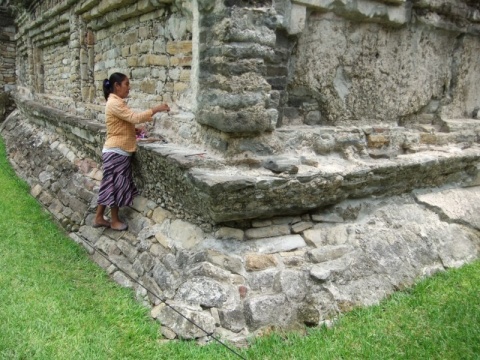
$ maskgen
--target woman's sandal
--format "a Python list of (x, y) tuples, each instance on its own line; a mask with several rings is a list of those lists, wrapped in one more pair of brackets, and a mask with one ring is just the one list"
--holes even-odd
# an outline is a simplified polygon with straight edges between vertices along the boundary
[(109, 227), (113, 230), (118, 231), (124, 231), (128, 229), (128, 225), (123, 223), (121, 227), (117, 229), (118, 228)]
[(92, 226), (94, 228), (102, 228), (100, 227), (110, 228), (110, 224), (101, 224), (93, 223)]

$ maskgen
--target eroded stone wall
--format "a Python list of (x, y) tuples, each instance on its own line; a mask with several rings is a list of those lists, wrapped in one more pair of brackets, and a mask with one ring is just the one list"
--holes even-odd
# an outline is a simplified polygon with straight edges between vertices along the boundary
[(14, 109), (14, 104), (10, 94), (15, 89), (15, 54), (15, 27), (13, 15), (9, 9), (2, 4), (0, 4), (0, 82), (0, 122), (2, 122), (9, 113)]
[(124, 1), (107, 3), (61, 1), (53, 3), (38, 1), (18, 18), (17, 53), (19, 83), (31, 90), (35, 98), (52, 107), (91, 119), (103, 120), (103, 105), (105, 101), (102, 89), (102, 81), (115, 71), (124, 72), (131, 79), (130, 107), (137, 109), (144, 109), (162, 102), (174, 103), (180, 100), (181, 95), (190, 98), (186, 90), (191, 86), (192, 46), (191, 20), (171, 3), (134, 2)]
[[(83, 1), (34, 2), (30, 9), (18, 18), (17, 61), (18, 83), (32, 90), (33, 97), (50, 106), (90, 119), (103, 120), (102, 80), (114, 71), (124, 72), (130, 77), (132, 86), (129, 102), (134, 109), (144, 109), (160, 102), (168, 102), (173, 110), (169, 116), (164, 116), (147, 129), (153, 137), (161, 135), (178, 144), (202, 146), (227, 157), (278, 155), (284, 153), (320, 153), (314, 143), (305, 140), (301, 147), (284, 141), (282, 130), (291, 131), (298, 140), (310, 132), (328, 132), (327, 126), (350, 126), (349, 133), (364, 132), (362, 127), (371, 126), (414, 128), (425, 125), (433, 126), (426, 131), (441, 131), (444, 119), (477, 118), (479, 104), (478, 57), (480, 27), (478, 6), (468, 0), (416, 1), (319, 0), (239, 1), (146, 1), (136, 3), (125, 0), (116, 3)], [(339, 148), (334, 146), (326, 152), (336, 152)]]
[(292, 124), (326, 125), (367, 124), (383, 123), (398, 125), (408, 125), (422, 123), (438, 123), (441, 118), (471, 118), (480, 102), (478, 83), (478, 53), (480, 42), (476, 30), (465, 34), (458, 28), (446, 30), (424, 22), (417, 14), (420, 10), (414, 6), (411, 23), (401, 27), (394, 27), (383, 24), (352, 21), (331, 13), (314, 12), (309, 16), (305, 31), (300, 36), (294, 53), (295, 65), (294, 75), (289, 86), (289, 103), (301, 111), (290, 118)]
[[(211, 340), (207, 334), (241, 345), (249, 337), (269, 332), (272, 328), (304, 331), (305, 327), (332, 324), (339, 315), (356, 307), (376, 304), (394, 291), (408, 287), (420, 278), (476, 260), (480, 252), (479, 187), (459, 188), (452, 187), (425, 189), (398, 196), (340, 200), (333, 205), (295, 215), (244, 220), (230, 225), (200, 226), (185, 220), (183, 212), (168, 211), (169, 201), (138, 196), (131, 207), (121, 209), (121, 216), (129, 225), (128, 231), (120, 232), (91, 226), (95, 211), (97, 191), (102, 175), (98, 160), (91, 148), (100, 144), (102, 139), (94, 129), (94, 122), (82, 124), (78, 119), (51, 120), (56, 113), (38, 109), (28, 119), (23, 117), (26, 112), (16, 111), (1, 130), (11, 162), (18, 174), (30, 184), (32, 194), (67, 232), (72, 240), (83, 246), (95, 261), (118, 283), (133, 290), (138, 300), (150, 308), (152, 317), (160, 321), (164, 338), (196, 339), (203, 342)], [(157, 162), (158, 173), (169, 178), (193, 166), (184, 151), (163, 145), (164, 150), (151, 159), (151, 167)], [(418, 162), (417, 173), (423, 173), (434, 161)], [(142, 145), (140, 152), (156, 153), (157, 149)], [(177, 178), (178, 190), (182, 192), (181, 176)], [(186, 321), (185, 317), (193, 321), (208, 333)], [(383, 172), (395, 171), (390, 167), (384, 167)], [(356, 178), (357, 183), (366, 179)]]
[[(372, 304), (421, 277), (478, 259), (478, 203), (480, 132), (474, 106), (478, 99), (477, 84), (478, 8), (473, 1), (434, 0), (410, 1), (324, 0), (270, 1), (95, 1), (52, 0), (36, 2), (18, 18), (16, 111), (0, 129), (16, 172), (31, 185), (33, 195), (118, 283), (133, 288), (139, 299), (152, 307), (152, 316), (160, 320), (165, 337), (201, 338), (205, 335), (174, 313), (161, 299), (215, 334), (234, 341), (276, 326), (286, 328), (318, 325), (353, 307)], [(129, 208), (121, 209), (130, 231), (121, 233), (91, 227), (101, 173), (100, 154), (104, 139), (102, 80), (114, 71), (126, 72), (133, 86), (129, 102), (133, 108), (145, 108), (159, 102), (170, 102), (174, 111), (158, 119), (148, 131), (166, 137), (169, 143), (144, 142), (135, 156), (135, 178), (143, 195)]]

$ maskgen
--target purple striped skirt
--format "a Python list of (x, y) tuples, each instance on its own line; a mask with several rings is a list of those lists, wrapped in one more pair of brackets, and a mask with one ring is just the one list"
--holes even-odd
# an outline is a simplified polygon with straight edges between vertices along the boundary
[(98, 204), (113, 207), (118, 207), (131, 206), (133, 201), (134, 196), (138, 195), (138, 191), (133, 181), (132, 168), (131, 164), (132, 156), (126, 156), (111, 152), (102, 153), (103, 169), (103, 177), (100, 186), (98, 198)]

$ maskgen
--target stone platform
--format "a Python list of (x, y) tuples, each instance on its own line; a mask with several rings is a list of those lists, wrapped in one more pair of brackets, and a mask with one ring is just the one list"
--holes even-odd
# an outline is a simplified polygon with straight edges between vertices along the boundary
[[(208, 336), (176, 313), (172, 307), (214, 335), (241, 344), (248, 336), (259, 335), (273, 327), (299, 329), (332, 321), (341, 313), (355, 307), (375, 304), (393, 292), (411, 285), (420, 278), (448, 268), (461, 266), (478, 258), (480, 246), (478, 208), (480, 193), (478, 179), (479, 146), (476, 141), (476, 121), (454, 121), (455, 126), (435, 133), (405, 128), (404, 133), (416, 134), (418, 141), (407, 149), (390, 145), (401, 143), (398, 128), (388, 132), (359, 131), (345, 143), (345, 129), (328, 130), (335, 141), (330, 150), (321, 155), (309, 151), (243, 158), (226, 158), (199, 147), (156, 142), (140, 144), (135, 162), (138, 186), (143, 191), (130, 208), (122, 209), (121, 215), (129, 225), (129, 231), (119, 232), (91, 227), (99, 184), (102, 174), (98, 156), (104, 129), (101, 124), (72, 117), (62, 118), (62, 113), (24, 101), (1, 127), (9, 158), (18, 175), (29, 183), (32, 195), (48, 210), (74, 241), (84, 246), (94, 261), (104, 268), (117, 283), (133, 289), (139, 301), (150, 307), (152, 316), (162, 323), (164, 337), (208, 340)], [(284, 129), (292, 136), (302, 137), (299, 129)]]

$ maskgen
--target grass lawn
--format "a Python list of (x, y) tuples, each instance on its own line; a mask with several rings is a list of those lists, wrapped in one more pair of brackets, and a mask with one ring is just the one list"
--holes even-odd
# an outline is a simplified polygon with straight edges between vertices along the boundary
[(108, 278), (104, 271), (91, 261), (84, 250), (65, 235), (29, 194), (29, 187), (16, 177), (6, 158), (4, 143), (0, 140), (0, 359), (43, 359), (47, 360), (66, 359), (241, 359), (395, 359), (480, 359), (480, 262), (442, 273), (422, 282), (407, 291), (397, 293), (377, 306), (355, 310), (343, 316), (333, 328), (309, 329), (307, 337), (296, 334), (276, 334), (258, 339), (247, 349), (235, 349), (239, 356), (216, 342), (201, 347), (192, 342), (160, 342), (159, 324), (148, 317), (149, 311), (135, 301), (132, 291), (118, 286)]

